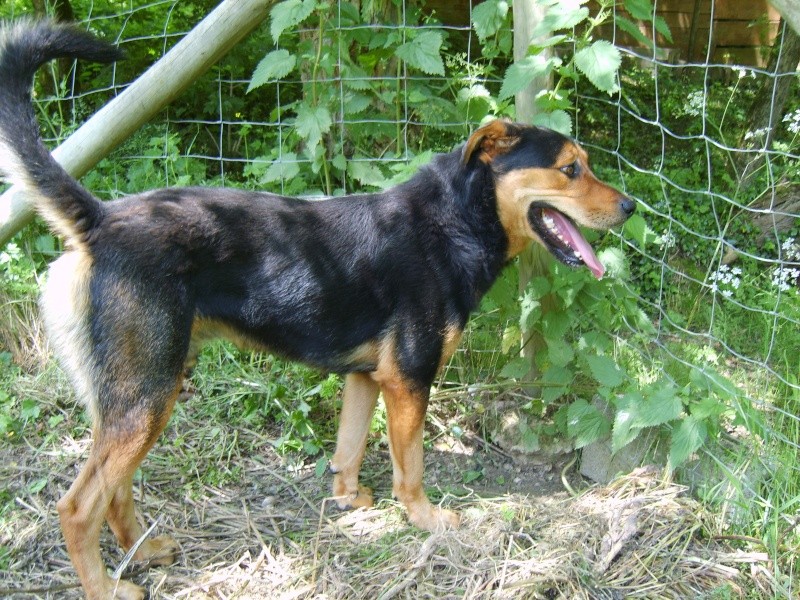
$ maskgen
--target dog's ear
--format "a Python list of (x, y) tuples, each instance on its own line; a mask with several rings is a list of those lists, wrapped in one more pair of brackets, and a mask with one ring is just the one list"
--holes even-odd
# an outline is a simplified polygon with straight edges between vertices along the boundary
[(510, 123), (502, 120), (494, 120), (474, 132), (467, 141), (462, 152), (462, 160), (464, 164), (468, 163), (476, 151), (480, 152), (479, 159), (487, 163), (492, 161), (497, 156), (509, 151), (519, 140), (519, 132), (517, 127)]

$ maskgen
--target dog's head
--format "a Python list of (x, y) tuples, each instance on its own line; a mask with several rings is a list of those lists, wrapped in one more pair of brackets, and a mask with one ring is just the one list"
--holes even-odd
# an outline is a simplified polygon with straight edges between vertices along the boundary
[(575, 224), (602, 231), (620, 224), (634, 213), (636, 203), (612, 187), (599, 181), (589, 168), (587, 153), (573, 140), (552, 130), (496, 120), (473, 132), (463, 149), (463, 163), (478, 160), (490, 166), (494, 172), (498, 214), (509, 240), (509, 257), (516, 255), (533, 240), (538, 242), (560, 261), (571, 266), (586, 265), (598, 279), (605, 269)]

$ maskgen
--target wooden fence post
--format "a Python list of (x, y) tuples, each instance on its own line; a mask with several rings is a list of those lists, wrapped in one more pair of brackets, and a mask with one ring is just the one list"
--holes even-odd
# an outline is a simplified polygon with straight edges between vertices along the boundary
[[(534, 0), (516, 0), (513, 5), (514, 47), (514, 57), (517, 62), (526, 56), (532, 40), (532, 33), (536, 25), (543, 17), (545, 10)], [(520, 294), (524, 291), (529, 281), (535, 276), (547, 274), (550, 257), (548, 252), (538, 244), (534, 244), (520, 255), (518, 267)], [(542, 91), (551, 87), (551, 77), (548, 75), (534, 80), (522, 91), (515, 96), (516, 117), (518, 121), (531, 124), (538, 111), (535, 102), (536, 96)], [(539, 375), (535, 360), (536, 353), (544, 347), (544, 341), (540, 335), (530, 330), (527, 323), (521, 322), (520, 327), (522, 338), (522, 355), (530, 360), (530, 369), (527, 377), (529, 381), (537, 380)], [(532, 386), (527, 389), (533, 395), (538, 394), (538, 387)], [(547, 302), (543, 301), (543, 311), (547, 310)]]

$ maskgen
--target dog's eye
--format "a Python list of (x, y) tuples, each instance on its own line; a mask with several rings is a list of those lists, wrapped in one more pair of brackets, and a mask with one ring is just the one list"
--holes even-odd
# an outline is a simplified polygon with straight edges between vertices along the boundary
[(572, 178), (576, 175), (577, 169), (575, 162), (570, 164), (562, 167), (561, 166), (560, 171), (566, 175), (567, 177)]

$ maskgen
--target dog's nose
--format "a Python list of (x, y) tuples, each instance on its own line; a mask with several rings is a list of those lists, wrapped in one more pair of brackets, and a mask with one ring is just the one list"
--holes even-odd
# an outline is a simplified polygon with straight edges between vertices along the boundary
[(623, 197), (620, 201), (619, 205), (620, 209), (625, 215), (629, 217), (635, 212), (636, 206), (636, 202), (627, 197)]

